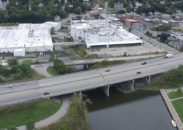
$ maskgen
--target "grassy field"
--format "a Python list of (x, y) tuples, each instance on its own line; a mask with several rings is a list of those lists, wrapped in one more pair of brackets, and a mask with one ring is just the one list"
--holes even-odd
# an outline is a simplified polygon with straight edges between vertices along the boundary
[(33, 61), (29, 60), (25, 60), (21, 63), (23, 64), (27, 64), (31, 65), (38, 64), (43, 64), (45, 62)]
[(136, 88), (143, 89), (156, 90), (157, 90), (161, 89), (157, 86), (155, 85), (150, 85), (152, 84), (148, 85), (143, 85)]
[(183, 97), (183, 94), (180, 96), (176, 93), (178, 92), (170, 92), (169, 94), (168, 92), (168, 97), (171, 99), (178, 98), (179, 97)]
[(179, 100), (177, 100), (172, 102), (173, 105), (181, 120), (183, 123), (183, 99)]
[(103, 61), (95, 64), (89, 67), (89, 69), (93, 69), (106, 67), (116, 65), (123, 64), (127, 62), (123, 60), (121, 61)]
[(55, 76), (53, 75), (58, 75), (54, 68), (51, 66), (47, 68), (47, 72), (52, 75)]
[(86, 54), (85, 47), (80, 45), (77, 45), (72, 47), (73, 51), (79, 55), (79, 56), (84, 58), (85, 56), (86, 58)]
[(25, 60), (21, 63), (23, 64), (27, 64), (31, 65), (32, 63), (32, 61), (30, 60)]
[(51, 100), (47, 99), (43, 99), (41, 100), (33, 101), (31, 102), (14, 105), (7, 107), (0, 108), (0, 129), (2, 128), (6, 128), (12, 126), (18, 126), (25, 125), (28, 121), (32, 120), (30, 121), (36, 122), (40, 120), (44, 119), (50, 116), (56, 112), (61, 106), (61, 104)]

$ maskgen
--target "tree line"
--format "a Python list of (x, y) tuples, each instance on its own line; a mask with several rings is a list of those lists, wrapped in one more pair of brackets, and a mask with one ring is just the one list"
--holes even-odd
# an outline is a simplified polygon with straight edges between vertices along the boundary
[(31, 68), (30, 64), (19, 64), (17, 60), (15, 59), (11, 60), (9, 60), (9, 66), (4, 66), (0, 65), (0, 83), (2, 83), (10, 81), (19, 80), (27, 78), (32, 78), (34, 73), (33, 72), (32, 68)]
[(172, 14), (176, 12), (176, 10), (183, 10), (183, 1), (181, 0), (166, 0), (165, 4), (160, 4), (160, 0), (108, 0), (109, 4), (109, 7), (113, 8), (115, 3), (119, 2), (123, 3), (123, 5), (127, 12), (135, 11), (135, 3), (138, 2), (142, 4), (142, 6), (139, 6), (136, 11), (137, 13), (142, 14), (140, 13), (149, 14), (147, 13), (152, 12), (154, 13), (156, 11), (164, 13)]
[(64, 0), (10, 0), (6, 10), (5, 11), (1, 10), (0, 11), (0, 23), (17, 23), (15, 22), (24, 23), (39, 23), (51, 20), (53, 20), (56, 15), (60, 16), (61, 18), (65, 18), (69, 13), (73, 13), (80, 14), (88, 10), (90, 10), (90, 7), (83, 3), (83, 0), (67, 0), (69, 1), (65, 4)]

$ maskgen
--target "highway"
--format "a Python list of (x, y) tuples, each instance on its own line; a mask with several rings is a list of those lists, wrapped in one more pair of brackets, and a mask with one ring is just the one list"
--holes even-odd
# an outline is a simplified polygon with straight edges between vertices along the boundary
[[(139, 62), (124, 64), (116, 66), (99, 69), (97, 69), (86, 71), (69, 74), (38, 80), (16, 83), (0, 85), (0, 106), (18, 103), (34, 99), (50, 97), (55, 96), (72, 93), (74, 92), (83, 91), (96, 88), (110, 85), (131, 80), (145, 77), (165, 72), (176, 68), (180, 66), (178, 65), (183, 65), (183, 54), (178, 54), (171, 58), (166, 58), (162, 57), (154, 59), (148, 60), (146, 60), (147, 64), (143, 65), (142, 66), (143, 61)], [(137, 72), (141, 72), (141, 74), (137, 74)], [(47, 93), (46, 95), (44, 94)]]

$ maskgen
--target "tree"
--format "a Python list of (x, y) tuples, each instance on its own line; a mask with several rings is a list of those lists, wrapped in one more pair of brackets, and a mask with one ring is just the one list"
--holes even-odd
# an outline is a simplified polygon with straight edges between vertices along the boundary
[(12, 126), (10, 127), (8, 127), (7, 130), (17, 130), (17, 128)]
[(17, 59), (12, 59), (8, 61), (8, 63), (10, 66), (17, 65), (18, 65), (18, 63)]
[(32, 70), (30, 65), (28, 64), (22, 64), (21, 67), (22, 72), (22, 76), (29, 77), (33, 76), (32, 75)]
[(21, 67), (20, 65), (16, 65), (12, 66), (11, 70), (10, 70), (12, 74), (22, 73), (20, 72), (22, 72)]
[(55, 29), (52, 27), (50, 31), (53, 36), (55, 33)]
[(96, 14), (94, 15), (95, 19), (98, 19), (100, 16), (100, 14)]
[(163, 34), (159, 35), (161, 43), (162, 42), (166, 42), (168, 38), (169, 35), (165, 33), (161, 33)]
[(182, 94), (182, 89), (181, 88), (177, 89), (177, 92), (176, 92), (178, 96), (182, 96), (183, 92)]
[(82, 10), (81, 7), (78, 7), (73, 11), (77, 14), (81, 14)]
[(28, 121), (26, 125), (26, 129), (29, 130), (34, 130), (35, 129), (34, 122), (30, 121)]
[(168, 31), (172, 29), (172, 26), (168, 24), (162, 24), (164, 25), (160, 25), (155, 29), (158, 31)]
[(72, 98), (71, 97), (69, 112), (71, 114), (70, 119), (71, 125), (70, 125), (73, 130), (75, 129), (76, 130), (86, 130), (88, 128), (87, 119), (88, 115), (87, 104), (91, 104), (91, 101), (84, 96), (85, 95), (80, 95), (76, 93), (75, 92)]
[(65, 66), (63, 62), (57, 59), (54, 61), (54, 63), (53, 67), (58, 74), (64, 74), (73, 72), (73, 68), (71, 67), (67, 67), (66, 64)]

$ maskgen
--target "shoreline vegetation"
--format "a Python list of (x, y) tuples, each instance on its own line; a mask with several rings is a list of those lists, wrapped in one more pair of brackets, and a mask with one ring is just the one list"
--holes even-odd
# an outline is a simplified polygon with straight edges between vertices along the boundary
[(183, 83), (183, 66), (181, 66), (177, 69), (171, 70), (159, 76), (159, 78), (154, 81), (152, 81), (152, 83), (148, 85), (143, 85), (136, 88), (145, 89), (150, 89), (154, 90), (165, 89), (170, 89), (174, 88), (174, 89), (182, 87)]
[(70, 106), (69, 106), (67, 114), (61, 119), (56, 123), (52, 124), (47, 127), (40, 129), (37, 130), (90, 130), (88, 122), (88, 113), (87, 104), (90, 104), (91, 102), (90, 100), (85, 97), (86, 96), (81, 95), (81, 98), (80, 95), (76, 93), (75, 92), (70, 101)]

